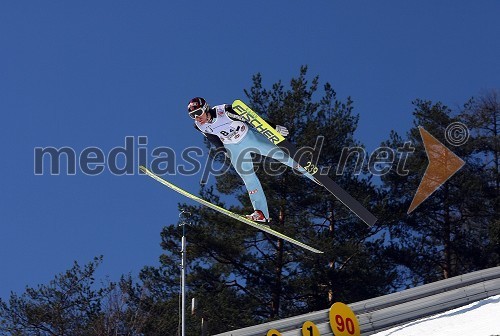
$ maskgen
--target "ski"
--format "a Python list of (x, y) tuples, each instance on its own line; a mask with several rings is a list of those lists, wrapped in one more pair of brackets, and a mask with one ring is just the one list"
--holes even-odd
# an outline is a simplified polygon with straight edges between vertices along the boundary
[(315, 253), (323, 253), (323, 252), (294, 239), (287, 236), (266, 226), (252, 221), (242, 216), (223, 208), (209, 202), (186, 191), (169, 182), (152, 172), (144, 166), (139, 166), (140, 170), (147, 175), (165, 186), (201, 204), (239, 221), (246, 224), (279, 238)]
[(375, 216), (328, 176), (321, 174), (321, 169), (302, 155), (297, 155), (298, 151), (295, 146), (288, 141), (255, 112), (240, 100), (235, 100), (232, 105), (234, 111), (242, 117), (246, 122), (254, 127), (257, 131), (263, 135), (270, 141), (281, 148), (286, 152), (307, 171), (312, 175), (332, 194), (370, 227), (374, 225), (377, 220)]

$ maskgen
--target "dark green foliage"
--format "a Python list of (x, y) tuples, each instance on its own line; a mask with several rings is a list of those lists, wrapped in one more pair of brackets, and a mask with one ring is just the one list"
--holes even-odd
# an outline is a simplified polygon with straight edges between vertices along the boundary
[[(209, 323), (209, 332), (215, 333), (329, 307), (333, 302), (341, 300), (351, 302), (379, 295), (391, 291), (398, 279), (394, 268), (381, 257), (384, 250), (383, 225), (370, 229), (329, 193), (296, 172), (270, 159), (255, 156), (255, 168), (266, 192), (274, 228), (284, 233), (313, 245), (324, 251), (325, 255), (314, 255), (203, 207), (180, 205), (192, 213), (192, 225), (187, 228), (189, 271), (188, 281), (190, 296), (198, 297), (200, 312)], [(353, 112), (353, 101), (348, 97), (344, 103), (337, 99), (335, 91), (329, 84), (325, 84), (323, 96), (317, 99), (319, 79), (314, 77), (309, 84), (307, 77), (307, 68), (303, 66), (298, 77), (291, 80), (288, 90), (279, 81), (269, 90), (263, 88), (261, 75), (254, 76), (252, 88), (247, 93), (249, 105), (265, 118), (288, 128), (290, 132), (288, 139), (299, 147), (314, 146), (319, 135), (326, 137), (318, 153), (320, 166), (331, 166), (330, 175), (356, 198), (372, 209), (380, 206), (380, 195), (365, 175), (357, 176), (350, 174), (350, 161), (344, 174), (335, 177), (335, 169), (343, 148), (361, 146), (354, 138), (358, 117)], [(248, 197), (240, 177), (231, 169), (227, 174), (216, 178), (215, 187), (203, 188), (201, 194), (203, 198), (239, 213), (252, 212)], [(173, 270), (180, 261), (177, 229), (168, 226), (162, 234), (162, 245), (167, 253), (158, 271), (173, 279), (178, 278), (178, 270)], [(141, 275), (143, 283), (155, 281), (154, 273)], [(231, 207), (220, 201), (230, 194)]]
[(108, 289), (94, 289), (94, 281), (93, 274), (96, 268), (101, 263), (101, 258), (97, 259), (82, 268), (76, 262), (71, 269), (57, 276), (47, 285), (41, 285), (36, 288), (27, 287), (25, 293), (19, 296), (13, 292), (7, 302), (3, 302), (0, 298), (0, 333), (6, 335), (95, 335), (101, 320), (102, 300), (109, 293)]
[[(498, 263), (498, 257), (487, 251), (493, 249), (494, 243), (488, 236), (494, 237), (495, 219), (498, 214), (495, 205), (491, 182), (497, 171), (491, 175), (491, 165), (485, 166), (478, 158), (478, 125), (470, 121), (477, 120), (478, 115), (471, 110), (471, 103), (459, 116), (441, 103), (433, 103), (429, 101), (415, 100), (415, 127), (408, 132), (407, 138), (403, 139), (395, 133), (391, 134), (390, 140), (383, 144), (394, 149), (402, 146), (404, 142), (410, 141), (416, 150), (407, 160), (406, 166), (410, 172), (408, 176), (401, 176), (393, 171), (383, 177), (383, 187), (387, 193), (387, 205), (395, 215), (390, 221), (390, 243), (393, 250), (389, 256), (396, 263), (407, 269), (407, 286), (434, 281), (492, 266)], [(417, 189), (428, 163), (423, 144), (417, 126), (421, 126), (466, 162), (465, 166), (451, 178), (415, 210), (409, 216), (405, 213)], [(452, 147), (445, 136), (447, 126), (457, 121), (466, 122), (472, 133), (468, 143), (462, 146)]]
[[(297, 76), (286, 86), (280, 82), (264, 89), (260, 73), (253, 77), (253, 86), (247, 92), (247, 103), (264, 118), (287, 127), (290, 132), (288, 139), (299, 148), (315, 147), (318, 167), (330, 167), (329, 175), (378, 217), (378, 223), (370, 229), (331, 194), (298, 173), (268, 158), (254, 157), (254, 166), (266, 192), (274, 228), (324, 251), (323, 255), (313, 254), (204, 207), (180, 203), (179, 208), (192, 214), (184, 227), (187, 238), (187, 302), (196, 297), (197, 311), (193, 316), (187, 306), (186, 326), (187, 336), (202, 335), (201, 320), (210, 335), (272, 320), (327, 308), (336, 301), (349, 303), (378, 296), (409, 287), (500, 264), (500, 153), (499, 128), (500, 102), (495, 91), (470, 100), (461, 111), (455, 112), (440, 102), (414, 100), (414, 127), (403, 137), (392, 131), (382, 146), (398, 152), (410, 149), (403, 166), (395, 165), (375, 183), (366, 164), (360, 165), (355, 156), (341, 161), (343, 150), (353, 150), (364, 154), (364, 147), (354, 136), (358, 121), (351, 98), (339, 99), (330, 84), (326, 83), (320, 91), (319, 77), (308, 79), (307, 68), (303, 66)], [(161, 231), (162, 254), (159, 267), (144, 267), (136, 280), (124, 275), (118, 283), (110, 283), (97, 290), (93, 276), (95, 269), (101, 262), (100, 257), (82, 268), (78, 264), (46, 285), (27, 289), (23, 295), (12, 294), (8, 302), (0, 301), (0, 335), (180, 335), (180, 241), (182, 229), (172, 224)], [(418, 127), (423, 127), (465, 161), (466, 165), (411, 214), (406, 213), (428, 164)], [(201, 198), (244, 215), (252, 211), (247, 193), (239, 176), (231, 169), (200, 189)], [(471, 131), (469, 142), (453, 148), (446, 141), (445, 128), (456, 120), (465, 123)], [(209, 153), (214, 160), (224, 161), (224, 155)]]
[(500, 265), (500, 92), (493, 90), (483, 94), (480, 97), (471, 99), (465, 106), (461, 116), (471, 129), (471, 137), (467, 144), (467, 148), (484, 181), (483, 187), (480, 192), (481, 198), (476, 204), (474, 210), (479, 216), (488, 228), (488, 237), (485, 241), (486, 243), (485, 256), (488, 260), (487, 263), (491, 266), (496, 266)]

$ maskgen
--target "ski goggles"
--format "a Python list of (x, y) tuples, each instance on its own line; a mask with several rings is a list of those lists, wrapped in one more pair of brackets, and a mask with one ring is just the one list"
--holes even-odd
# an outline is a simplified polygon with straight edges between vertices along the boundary
[(193, 119), (200, 116), (204, 113), (205, 113), (206, 109), (202, 108), (198, 108), (198, 109), (188, 112), (189, 116)]

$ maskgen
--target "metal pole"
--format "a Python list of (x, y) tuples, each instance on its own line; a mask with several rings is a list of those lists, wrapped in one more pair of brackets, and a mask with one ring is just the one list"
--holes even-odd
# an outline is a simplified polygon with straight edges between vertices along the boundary
[(186, 262), (186, 246), (185, 227), (188, 223), (183, 220), (180, 216), (189, 217), (190, 213), (182, 210), (178, 217), (181, 218), (180, 224), (182, 227), (181, 252), (181, 336), (185, 336), (185, 284)]
[(186, 244), (186, 240), (184, 234), (184, 228), (183, 226), (182, 246), (181, 255), (182, 253), (181, 272), (181, 277), (182, 299), (181, 298), (182, 305), (182, 329), (181, 336), (185, 336), (185, 276), (186, 254), (186, 249), (185, 251)]

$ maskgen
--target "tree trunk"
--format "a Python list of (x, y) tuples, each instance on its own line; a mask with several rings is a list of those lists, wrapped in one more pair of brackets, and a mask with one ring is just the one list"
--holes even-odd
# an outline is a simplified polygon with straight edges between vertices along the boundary
[(451, 261), (452, 250), (451, 233), (450, 213), (449, 204), (448, 197), (449, 199), (449, 188), (445, 183), (444, 187), (444, 203), (443, 201), (444, 209), (444, 214), (443, 223), (444, 231), (443, 229), (444, 249), (444, 256), (443, 277), (445, 280), (452, 276)]

